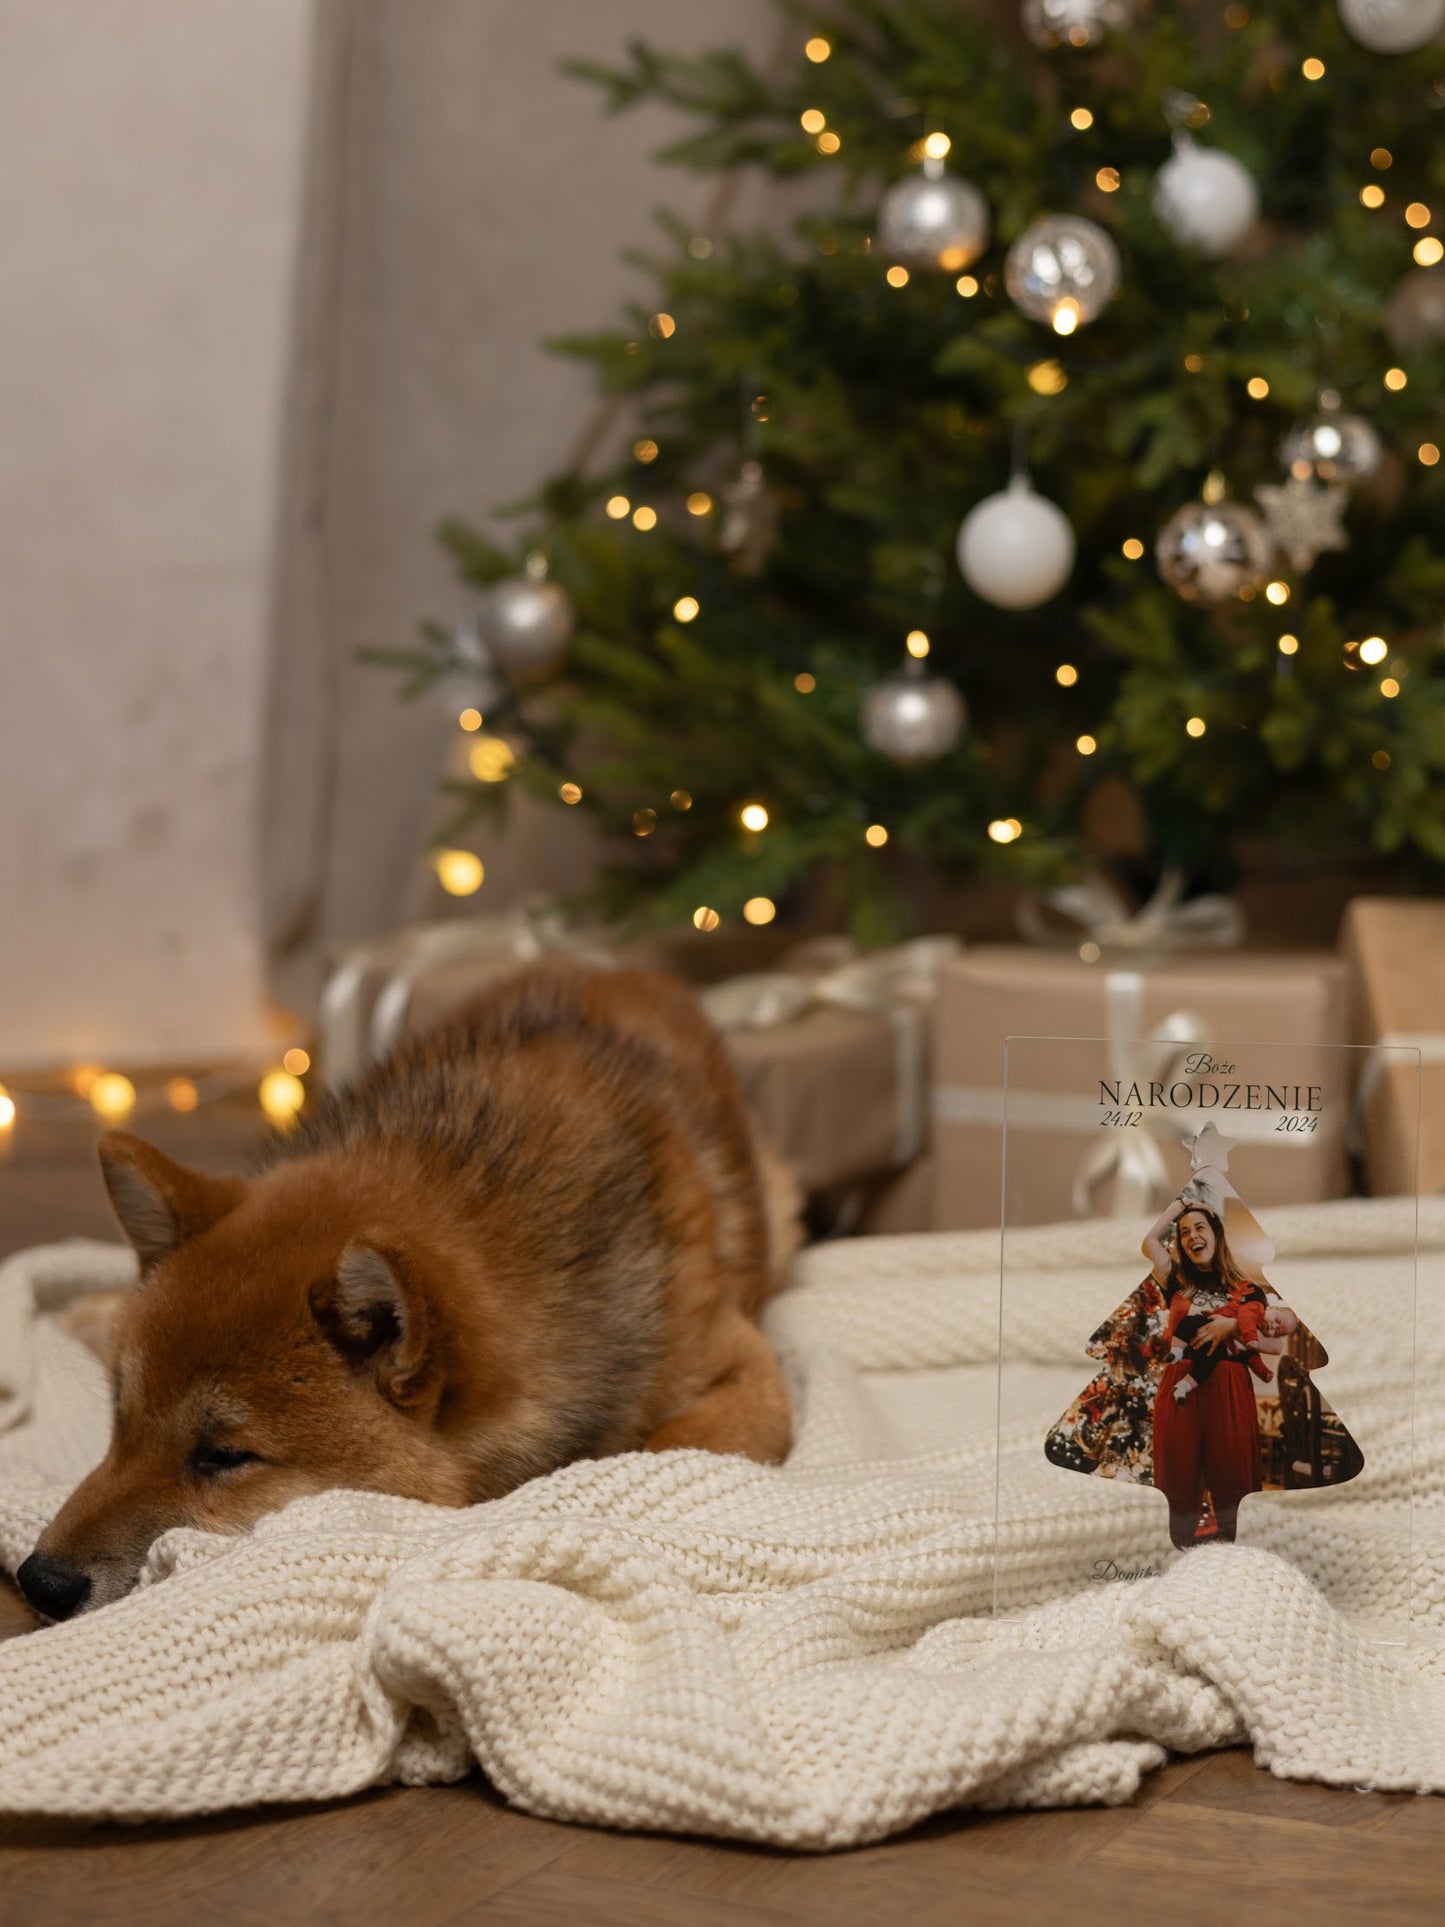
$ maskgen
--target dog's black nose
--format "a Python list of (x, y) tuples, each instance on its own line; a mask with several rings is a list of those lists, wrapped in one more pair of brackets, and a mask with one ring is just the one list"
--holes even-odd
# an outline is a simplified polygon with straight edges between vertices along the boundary
[(16, 1574), (17, 1583), (25, 1598), (36, 1611), (53, 1620), (66, 1620), (81, 1608), (91, 1592), (91, 1580), (87, 1574), (41, 1551), (35, 1551), (21, 1564)]

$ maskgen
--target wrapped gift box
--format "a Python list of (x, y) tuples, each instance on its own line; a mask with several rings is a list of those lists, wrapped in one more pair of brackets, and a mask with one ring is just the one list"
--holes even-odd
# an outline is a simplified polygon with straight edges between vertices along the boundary
[(926, 1008), (910, 1012), (901, 1026), (886, 1013), (830, 1007), (824, 1003), (774, 1026), (727, 1031), (727, 1043), (750, 1107), (772, 1145), (789, 1161), (806, 1193), (844, 1185), (908, 1165), (922, 1152), (928, 1127), (929, 1024)]
[[(931, 939), (860, 957), (845, 939), (827, 938), (792, 947), (722, 937), (651, 938), (617, 951), (596, 934), (572, 931), (545, 911), (532, 908), (494, 916), (417, 925), (339, 955), (322, 999), (318, 1039), (321, 1070), (330, 1082), (346, 1082), (405, 1036), (430, 1028), (495, 979), (544, 956), (571, 955), (596, 963), (663, 969), (701, 983), (704, 1006), (725, 1034), (749, 1104), (773, 1145), (791, 1163), (806, 1191), (815, 1194), (906, 1170), (924, 1149), (929, 1126), (930, 1008), (939, 963), (958, 948), (954, 939)], [(739, 973), (707, 985), (707, 978), (730, 965)], [(917, 1218), (921, 1190), (907, 1209)]]
[(1358, 898), (1348, 908), (1341, 939), (1349, 974), (1354, 1041), (1376, 1047), (1376, 1055), (1366, 1059), (1360, 1090), (1358, 1137), (1368, 1190), (1377, 1194), (1411, 1193), (1417, 1185), (1423, 1193), (1445, 1189), (1445, 903), (1416, 899)]
[[(937, 1229), (988, 1227), (1000, 1221), (1004, 1046), (1007, 1037), (1103, 1038), (1111, 1032), (1109, 1003), (1122, 971), (1137, 977), (1132, 1006), (1138, 1027), (1123, 1034), (1145, 1037), (1173, 1013), (1186, 1012), (1198, 1020), (1197, 1036), (1233, 1045), (1266, 1044), (1322, 1047), (1346, 1043), (1346, 972), (1337, 958), (1324, 953), (1187, 953), (1142, 968), (1137, 964), (1086, 963), (1071, 949), (990, 945), (966, 952), (945, 965), (940, 975), (934, 1022), (934, 1224)], [(1031, 1127), (1026, 1136), (1028, 1220), (1041, 1223), (1077, 1216), (1080, 1164), (1097, 1146), (1099, 1117), (1080, 1102), (1083, 1092), (1040, 1092), (1034, 1113), (1046, 1118), (1053, 1096), (1062, 1128)], [(1251, 1150), (1251, 1195), (1269, 1203), (1303, 1202), (1340, 1195), (1348, 1181), (1345, 1104), (1337, 1102), (1318, 1133), (1289, 1143), (1262, 1142)], [(1165, 1163), (1181, 1181), (1189, 1169), (1181, 1147), (1170, 1140)], [(1107, 1194), (1091, 1200), (1089, 1209), (1108, 1211), (1113, 1201)], [(1302, 1075), (1309, 1058), (1294, 1055), (1291, 1076)]]
[(870, 1185), (862, 1203), (856, 1231), (862, 1235), (892, 1235), (932, 1231), (934, 1217), (935, 1158), (929, 1149), (901, 1171), (884, 1177)]

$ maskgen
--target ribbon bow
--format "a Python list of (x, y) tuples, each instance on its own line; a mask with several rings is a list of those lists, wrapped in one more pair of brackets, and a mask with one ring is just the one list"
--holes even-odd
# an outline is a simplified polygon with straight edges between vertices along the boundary
[[(385, 1055), (402, 1036), (417, 983), (426, 970), (471, 959), (524, 961), (555, 953), (571, 955), (600, 966), (612, 966), (616, 959), (593, 943), (569, 931), (559, 913), (549, 905), (531, 901), (504, 913), (418, 925), (387, 937), (356, 945), (326, 983), (320, 1002), (318, 1024), (323, 1067), (329, 1084), (342, 1085), (354, 1079), (368, 1063)], [(381, 989), (368, 1007), (366, 992), (378, 973), (386, 973)]]
[[(895, 1166), (908, 1165), (923, 1147), (926, 1115), (926, 1056), (922, 1009), (933, 996), (941, 969), (962, 947), (956, 936), (925, 937), (860, 956), (847, 939), (824, 939), (793, 952), (794, 969), (742, 975), (706, 989), (701, 998), (709, 1019), (723, 1032), (765, 1028), (794, 1021), (812, 1008), (828, 1006), (886, 1017), (894, 1032), (898, 1125), (892, 1152)], [(842, 960), (823, 970), (816, 967), (840, 956)]]
[[(1142, 1022), (1143, 978), (1137, 971), (1109, 971), (1105, 981), (1106, 1037), (1111, 1078), (1118, 1079), (1121, 1090), (1136, 1082), (1146, 1087), (1150, 1081), (1168, 1081), (1182, 1051), (1199, 1046), (1206, 1033), (1200, 1017), (1180, 1009), (1163, 1018), (1143, 1039), (1136, 1040)], [(1096, 1192), (1111, 1176), (1115, 1180), (1110, 1215), (1117, 1217), (1151, 1214), (1165, 1202), (1169, 1189), (1168, 1171), (1161, 1147), (1147, 1119), (1143, 1128), (1105, 1131), (1079, 1161), (1073, 1185), (1073, 1207), (1077, 1216), (1094, 1216)]]
[[(1030, 941), (1042, 943), (1078, 942), (1080, 932), (1101, 951), (1112, 950), (1141, 955), (1197, 947), (1231, 947), (1241, 942), (1244, 932), (1243, 914), (1236, 900), (1222, 894), (1208, 894), (1182, 901), (1184, 875), (1176, 866), (1168, 866), (1149, 900), (1135, 911), (1117, 889), (1102, 876), (1044, 892), (1042, 903), (1027, 899), (1017, 917), (1021, 931)], [(1045, 908), (1074, 928), (1062, 931), (1044, 915)]]
[[(817, 1004), (870, 1012), (888, 1012), (904, 1000), (923, 1002), (934, 993), (942, 966), (962, 948), (956, 936), (925, 937), (860, 956), (847, 939), (822, 939), (793, 952), (794, 969), (744, 974), (711, 987), (702, 992), (702, 1002), (713, 1025), (724, 1031), (764, 1028), (792, 1021)], [(842, 960), (821, 971), (817, 967), (840, 955)]]

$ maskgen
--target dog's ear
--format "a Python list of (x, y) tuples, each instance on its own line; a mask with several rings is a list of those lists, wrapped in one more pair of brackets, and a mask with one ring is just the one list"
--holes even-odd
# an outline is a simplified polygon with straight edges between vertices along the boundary
[(426, 1393), (430, 1378), (431, 1324), (425, 1297), (409, 1264), (396, 1252), (359, 1239), (346, 1247), (338, 1261), (334, 1276), (313, 1286), (310, 1296), (312, 1312), (323, 1333), (353, 1368), (369, 1370), (386, 1399), (399, 1406), (413, 1404)]
[(218, 1222), (239, 1204), (247, 1189), (244, 1181), (236, 1178), (216, 1179), (180, 1166), (149, 1144), (124, 1132), (110, 1131), (100, 1137), (98, 1151), (104, 1182), (119, 1223), (140, 1257), (143, 1274), (184, 1243)]

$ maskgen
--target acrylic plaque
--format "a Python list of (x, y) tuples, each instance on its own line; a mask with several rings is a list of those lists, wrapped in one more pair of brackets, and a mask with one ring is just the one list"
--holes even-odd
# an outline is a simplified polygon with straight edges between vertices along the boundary
[[(1354, 1198), (1372, 1092), (1388, 1077), (1395, 1134), (1418, 1119), (1419, 1055), (1416, 1050), (1148, 1040), (1014, 1037), (1005, 1046), (998, 1401), (999, 1489), (994, 1607), (1004, 1614), (1060, 1588), (1132, 1583), (1220, 1541), (1266, 1546), (1290, 1558), (1342, 1603), (1375, 1612), (1407, 1638), (1423, 1542), (1440, 1530), (1414, 1477), (1418, 1215), (1415, 1197)], [(1046, 1516), (1037, 1557), (1012, 1523), (1022, 1498)]]

